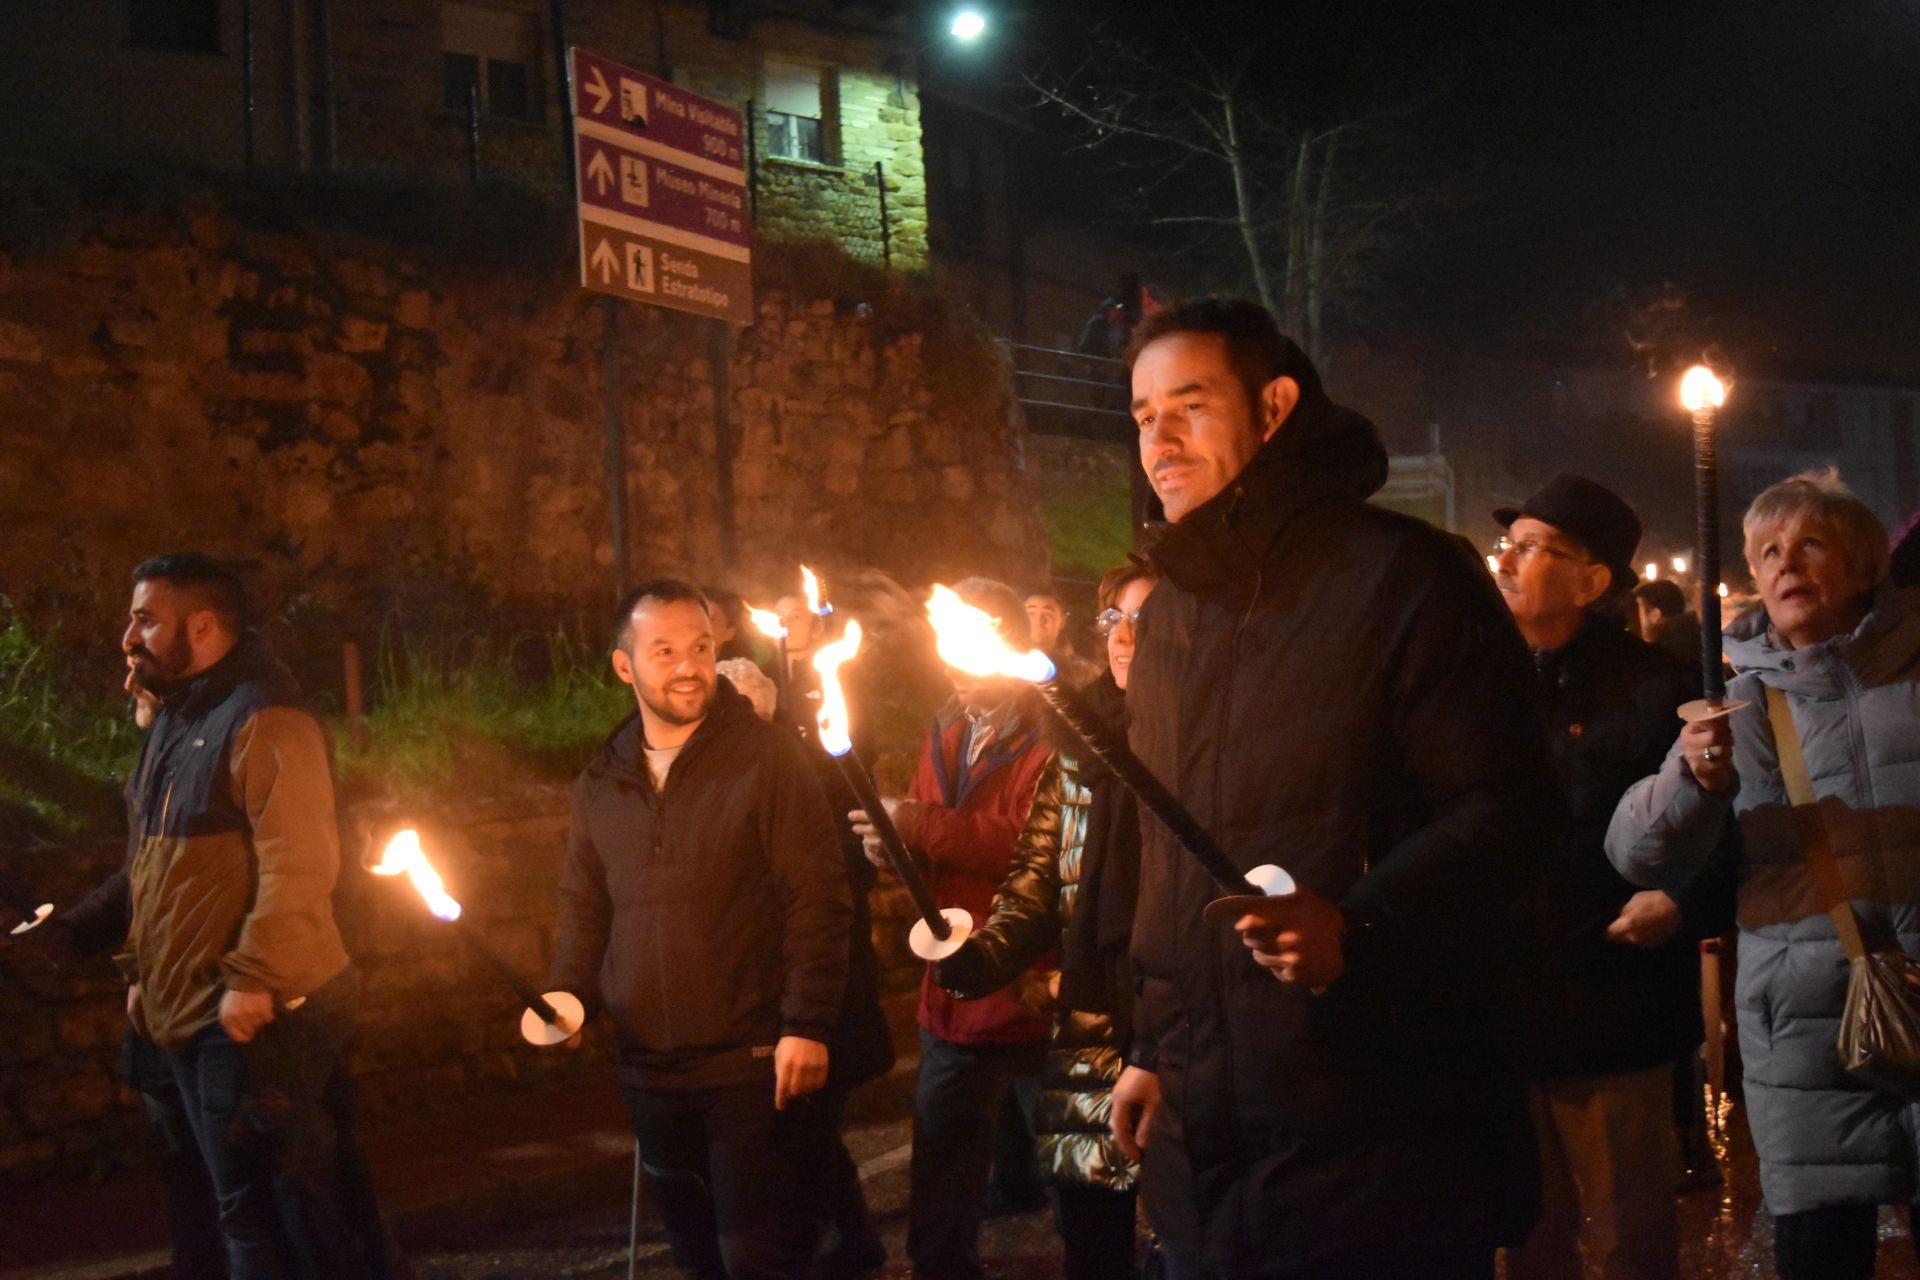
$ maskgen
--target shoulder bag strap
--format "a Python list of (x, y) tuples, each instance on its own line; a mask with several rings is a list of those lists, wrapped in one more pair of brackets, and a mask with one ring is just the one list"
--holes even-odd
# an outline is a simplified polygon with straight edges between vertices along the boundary
[(1765, 691), (1769, 717), (1784, 785), (1791, 804), (1794, 822), (1803, 842), (1807, 862), (1849, 960), (1857, 959), (1865, 954), (1862, 938), (1829, 839), (1825, 821), (1814, 797), (1797, 730), (1786, 697), (1780, 690), (1767, 684)]

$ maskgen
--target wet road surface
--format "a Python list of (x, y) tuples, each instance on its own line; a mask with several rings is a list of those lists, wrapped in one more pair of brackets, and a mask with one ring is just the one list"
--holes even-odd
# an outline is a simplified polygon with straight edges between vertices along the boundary
[[(425, 1280), (547, 1280), (562, 1277), (619, 1277), (627, 1274), (628, 1188), (624, 1183), (563, 1215), (529, 1223), (470, 1223), (442, 1232), (443, 1239), (413, 1242), (412, 1254)], [(1722, 1186), (1685, 1193), (1680, 1198), (1683, 1275), (1691, 1280), (1774, 1280), (1770, 1221), (1760, 1202), (1756, 1165), (1743, 1112), (1731, 1102), (1723, 1104), (1713, 1140), (1726, 1178)], [(908, 1120), (900, 1117), (876, 1121), (848, 1131), (849, 1148), (862, 1167), (867, 1193), (893, 1260), (877, 1276), (899, 1280), (909, 1275), (904, 1260)], [(1005, 1280), (1039, 1280), (1060, 1275), (1060, 1251), (1049, 1214), (1043, 1211), (988, 1220), (982, 1234), (982, 1254), (992, 1274)], [(1920, 1280), (1904, 1211), (1882, 1209), (1878, 1280)], [(675, 1275), (656, 1223), (641, 1221), (636, 1275), (651, 1280), (671, 1280)]]

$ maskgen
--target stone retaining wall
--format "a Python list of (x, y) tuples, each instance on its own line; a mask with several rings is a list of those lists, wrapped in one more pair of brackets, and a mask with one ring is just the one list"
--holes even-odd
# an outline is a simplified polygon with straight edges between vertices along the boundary
[[(421, 250), (316, 218), (287, 224), (297, 192), (272, 209), (205, 194), (113, 199), (112, 208), (87, 209), (32, 251), (0, 255), (0, 593), (29, 616), (69, 614), (92, 629), (122, 612), (129, 567), (162, 547), (192, 545), (242, 562), (270, 611), (295, 601), (365, 618), (425, 583), (524, 618), (598, 607), (613, 596), (601, 376), (605, 310), (577, 285), (577, 266), (551, 212), (530, 211), (524, 251), (514, 248), (511, 217), (486, 246)], [(1045, 535), (1023, 473), (1021, 419), (990, 337), (954, 305), (820, 253), (803, 279), (764, 250), (755, 323), (715, 349), (709, 321), (626, 304), (620, 321), (628, 544), (635, 575), (671, 572), (740, 585), (788, 582), (797, 560), (877, 567), (908, 581), (981, 572), (1020, 582), (1045, 573)], [(737, 556), (724, 557), (714, 354), (724, 357)], [(500, 216), (478, 197), (446, 207), (447, 218)]]

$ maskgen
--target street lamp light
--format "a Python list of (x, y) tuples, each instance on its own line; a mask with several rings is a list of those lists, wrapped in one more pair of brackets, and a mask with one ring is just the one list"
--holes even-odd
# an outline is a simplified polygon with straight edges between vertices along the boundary
[(1687, 571), (1688, 565), (1688, 561), (1686, 557), (1677, 555), (1672, 558), (1671, 563), (1674, 573), (1684, 575)]
[(964, 43), (970, 43), (984, 34), (987, 24), (984, 15), (974, 8), (964, 8), (955, 13), (950, 26), (950, 34), (956, 39)]

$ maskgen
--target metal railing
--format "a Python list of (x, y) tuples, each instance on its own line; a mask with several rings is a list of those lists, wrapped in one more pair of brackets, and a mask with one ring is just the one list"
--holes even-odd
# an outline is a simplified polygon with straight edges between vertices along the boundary
[(1000, 344), (1007, 357), (1016, 398), (1027, 414), (1029, 429), (1037, 433), (1130, 444), (1135, 433), (1129, 412), (1124, 366), (1122, 361), (1001, 339)]

